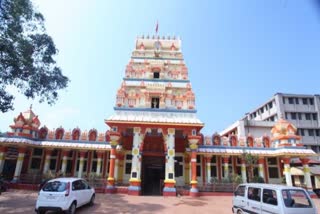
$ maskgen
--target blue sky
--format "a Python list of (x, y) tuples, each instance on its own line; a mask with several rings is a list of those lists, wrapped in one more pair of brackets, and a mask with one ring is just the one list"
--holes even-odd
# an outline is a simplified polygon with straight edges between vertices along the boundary
[[(179, 35), (182, 40), (182, 49), (186, 63), (189, 69), (189, 77), (196, 96), (197, 116), (206, 124), (202, 132), (206, 135), (211, 135), (216, 131), (222, 130), (270, 98), (277, 92), (319, 94), (320, 84), (320, 8), (315, 0), (302, 0), (298, 1), (280, 0), (256, 1), (252, 0), (172, 1), (167, 0), (155, 1), (127, 1), (41, 0), (33, 0), (36, 7), (45, 15), (47, 32), (52, 36), (59, 51), (57, 61), (63, 72), (71, 81), (68, 88), (60, 92), (60, 98), (53, 107), (44, 103), (40, 104), (35, 100), (28, 100), (18, 94), (15, 100), (15, 110), (1, 115), (0, 131), (7, 131), (13, 122), (13, 118), (33, 104), (33, 110), (39, 117), (42, 125), (46, 125), (51, 129), (62, 125), (67, 131), (77, 127), (84, 131), (95, 127), (99, 132), (105, 132), (108, 128), (103, 121), (112, 114), (115, 103), (116, 92), (120, 85), (135, 42), (136, 35), (154, 34), (156, 21), (159, 20), (159, 35)], [(8, 88), (14, 93), (14, 88)]]

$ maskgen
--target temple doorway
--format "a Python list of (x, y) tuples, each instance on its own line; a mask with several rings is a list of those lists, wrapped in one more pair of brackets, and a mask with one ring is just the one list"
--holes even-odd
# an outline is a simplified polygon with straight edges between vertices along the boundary
[(142, 195), (162, 195), (163, 185), (163, 184), (165, 177), (165, 160), (164, 156), (143, 156), (142, 165), (142, 173), (141, 177), (142, 183), (141, 182), (142, 191)]

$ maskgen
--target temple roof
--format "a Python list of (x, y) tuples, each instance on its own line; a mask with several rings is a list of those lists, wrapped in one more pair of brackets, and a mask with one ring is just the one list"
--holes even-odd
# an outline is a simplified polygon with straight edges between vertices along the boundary
[(111, 116), (106, 120), (108, 121), (112, 121), (135, 122), (140, 122), (159, 123), (163, 123), (184, 124), (192, 124), (203, 125), (203, 123), (197, 118), (195, 113), (188, 113), (182, 112), (184, 113), (177, 112), (171, 113), (173, 112), (162, 112), (140, 111), (115, 111), (115, 114)]

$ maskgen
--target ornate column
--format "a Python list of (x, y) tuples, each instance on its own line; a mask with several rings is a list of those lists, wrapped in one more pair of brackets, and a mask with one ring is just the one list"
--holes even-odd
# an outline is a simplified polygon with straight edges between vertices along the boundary
[(185, 153), (184, 158), (184, 167), (185, 171), (184, 173), (185, 181), (185, 185), (189, 185), (190, 181), (190, 155), (187, 153)]
[(223, 157), (224, 172), (224, 178), (228, 178), (229, 176), (229, 157)]
[(78, 174), (78, 178), (81, 178), (82, 176), (84, 164), (84, 160), (86, 153), (85, 151), (80, 151), (80, 156), (79, 167)]
[(197, 160), (197, 155), (198, 143), (201, 137), (199, 136), (189, 136), (188, 138), (190, 150), (191, 150), (191, 180), (190, 185), (191, 183), (190, 196), (194, 197), (199, 196), (197, 186), (197, 166), (196, 168)]
[(304, 178), (305, 183), (308, 190), (311, 191), (312, 191), (313, 188), (312, 185), (310, 173), (310, 169), (308, 164), (309, 160), (310, 159), (304, 158), (299, 159), (301, 160), (303, 166)]
[(128, 194), (131, 195), (140, 195), (141, 193), (141, 181), (140, 177), (141, 173), (141, 153), (143, 149), (142, 147), (143, 143), (144, 136), (141, 132), (141, 128), (139, 127), (134, 127), (133, 145), (132, 150), (132, 162), (130, 180), (129, 178), (130, 185), (128, 189)]
[(117, 180), (120, 183), (124, 182), (123, 181), (123, 172), (124, 166), (123, 168), (124, 164), (124, 154), (121, 150), (120, 152), (118, 152), (117, 156), (118, 164), (118, 168), (117, 175), (118, 173)]
[(264, 157), (259, 157), (258, 162), (258, 168), (259, 176), (263, 178), (264, 179), (265, 179), (264, 170), (264, 164), (265, 160), (264, 162)]
[(20, 147), (18, 150), (18, 156), (15, 169), (14, 176), (12, 182), (15, 183), (19, 181), (22, 167), (24, 158), (26, 152), (26, 148)]
[(103, 153), (101, 152), (97, 152), (97, 162), (96, 175), (99, 176), (101, 175), (101, 167), (102, 157)]
[(175, 178), (174, 162), (175, 152), (174, 141), (175, 129), (173, 128), (168, 128), (167, 136), (163, 137), (165, 138), (165, 144), (167, 151), (166, 157), (165, 172), (165, 177), (163, 193), (164, 196), (176, 196), (176, 192), (175, 183), (176, 183)]
[(43, 170), (43, 174), (46, 174), (48, 171), (50, 166), (51, 156), (52, 151), (53, 150), (49, 149), (45, 151), (45, 162)]
[(64, 176), (66, 173), (67, 164), (67, 160), (69, 152), (69, 151), (63, 150), (62, 153), (62, 163), (61, 168), (61, 172)]
[(107, 187), (106, 192), (109, 193), (116, 193), (114, 173), (115, 169), (115, 168), (116, 148), (119, 142), (120, 137), (120, 133), (118, 132), (112, 132), (114, 131), (110, 132), (110, 141), (111, 147), (110, 158), (109, 175), (107, 181)]
[(286, 181), (287, 186), (292, 186), (291, 172), (290, 169), (290, 158), (286, 157), (287, 158), (283, 158), (284, 167), (284, 171), (283, 171)]
[(243, 183), (246, 183), (247, 182), (246, 169), (246, 164), (244, 159), (242, 157), (241, 162), (241, 174)]
[(1, 146), (0, 149), (0, 174), (2, 174), (3, 169), (5, 160), (5, 156), (7, 148), (3, 146)]
[(206, 162), (206, 168), (207, 182), (205, 183), (210, 183), (211, 177), (211, 160), (212, 156), (207, 156), (206, 158), (205, 156)]

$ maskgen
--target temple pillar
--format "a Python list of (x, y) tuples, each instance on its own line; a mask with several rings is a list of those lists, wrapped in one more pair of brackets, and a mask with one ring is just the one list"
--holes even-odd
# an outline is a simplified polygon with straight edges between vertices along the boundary
[(43, 174), (46, 174), (49, 170), (50, 166), (51, 156), (52, 150), (48, 149), (50, 150), (46, 150), (45, 153), (45, 162), (43, 170)]
[(307, 188), (309, 191), (313, 189), (311, 180), (310, 169), (308, 164), (309, 160), (310, 159), (304, 158), (299, 159), (301, 160), (303, 166), (304, 178), (305, 183)]
[(290, 167), (290, 158), (283, 158), (284, 167), (284, 171), (283, 171), (286, 181), (287, 186), (292, 186), (292, 181)]
[(206, 174), (207, 180), (206, 182), (207, 184), (210, 183), (211, 177), (211, 158), (212, 158), (211, 156), (207, 156), (206, 159)]
[(101, 175), (101, 169), (102, 157), (103, 153), (101, 152), (97, 152), (97, 162), (96, 175), (99, 176)]
[(175, 165), (174, 160), (175, 154), (174, 139), (175, 129), (173, 128), (168, 128), (168, 132), (166, 137), (165, 135), (165, 143), (167, 151), (166, 157), (165, 172), (165, 176), (163, 194), (165, 196), (176, 196), (176, 192), (175, 183), (176, 183), (175, 178), (175, 173), (174, 175), (175, 169)]
[(187, 153), (185, 153), (184, 158), (184, 168), (185, 172), (184, 175), (185, 181), (185, 185), (189, 185), (190, 181), (190, 155)]
[(133, 145), (132, 150), (132, 160), (131, 173), (129, 181), (130, 185), (128, 188), (128, 194), (131, 195), (140, 195), (141, 193), (141, 180), (140, 176), (141, 174), (141, 153), (144, 135), (140, 133), (142, 132), (140, 127), (134, 127)]
[(111, 147), (110, 158), (109, 175), (107, 181), (107, 187), (106, 192), (109, 193), (114, 193), (116, 192), (115, 183), (114, 173), (115, 171), (115, 164), (116, 152), (116, 148), (119, 142), (120, 137), (120, 133), (118, 132), (110, 132), (110, 141)]
[(197, 155), (198, 143), (201, 137), (196, 135), (194, 136), (188, 136), (189, 146), (191, 150), (191, 180), (190, 185), (191, 183), (190, 196), (194, 197), (199, 196), (199, 192), (197, 186)]
[(223, 161), (224, 171), (224, 178), (228, 178), (229, 176), (229, 157), (223, 157)]
[(62, 153), (62, 163), (61, 168), (61, 172), (64, 176), (66, 173), (67, 164), (67, 160), (69, 152), (69, 151), (63, 150)]
[(6, 151), (7, 150), (6, 147), (2, 146), (0, 148), (0, 173), (1, 175), (4, 167), (4, 166)]
[(123, 177), (124, 161), (124, 154), (122, 151), (117, 154), (118, 165), (117, 170), (118, 168), (117, 173), (117, 178), (116, 180), (120, 183), (124, 182), (123, 181)]
[(258, 162), (258, 170), (259, 176), (263, 178), (265, 180), (264, 170), (264, 166), (265, 162), (264, 157), (259, 157)]
[(247, 182), (246, 169), (246, 163), (244, 159), (242, 157), (241, 162), (241, 174), (243, 183), (246, 183)]
[(18, 150), (18, 156), (15, 169), (14, 176), (12, 182), (13, 183), (15, 183), (19, 181), (22, 167), (24, 158), (25, 157), (26, 149), (27, 148), (20, 147)]
[(78, 178), (81, 178), (82, 176), (84, 165), (84, 160), (86, 153), (85, 151), (80, 151), (80, 155), (79, 166), (78, 174)]

